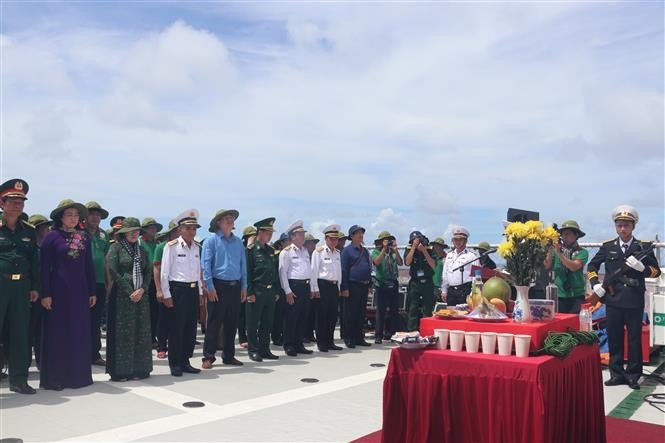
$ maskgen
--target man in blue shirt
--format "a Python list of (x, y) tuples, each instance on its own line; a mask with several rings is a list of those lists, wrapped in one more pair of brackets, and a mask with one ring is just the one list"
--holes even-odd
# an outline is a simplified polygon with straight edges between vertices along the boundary
[(369, 288), (371, 281), (371, 263), (369, 251), (362, 245), (365, 229), (357, 225), (353, 225), (349, 230), (349, 234), (352, 244), (344, 248), (341, 255), (342, 278), (340, 295), (343, 299), (343, 337), (345, 344), (348, 348), (355, 348), (355, 346), (370, 346), (369, 342), (365, 341), (363, 328), (366, 320), (365, 316)]
[(204, 242), (202, 256), (203, 277), (208, 293), (207, 310), (208, 314), (203, 351), (203, 369), (211, 369), (215, 358), (220, 330), (223, 322), (223, 341), (222, 362), (227, 365), (240, 366), (244, 364), (235, 358), (235, 337), (237, 329), (241, 302), (245, 302), (247, 283), (246, 260), (245, 247), (241, 240), (232, 233), (235, 221), (239, 215), (238, 210), (219, 210), (210, 223), (209, 231), (215, 234)]

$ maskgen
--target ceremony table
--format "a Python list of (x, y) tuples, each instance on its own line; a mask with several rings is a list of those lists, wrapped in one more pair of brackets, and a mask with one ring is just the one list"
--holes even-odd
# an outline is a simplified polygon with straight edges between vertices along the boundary
[(530, 350), (533, 351), (542, 348), (543, 342), (549, 332), (565, 332), (570, 329), (577, 331), (579, 330), (579, 319), (578, 315), (572, 314), (561, 314), (557, 313), (552, 321), (536, 321), (529, 323), (516, 323), (509, 319), (504, 322), (480, 322), (467, 319), (457, 319), (451, 320), (432, 317), (428, 317), (420, 319), (420, 336), (429, 336), (434, 334), (434, 329), (439, 329), (462, 330), (466, 332), (490, 332), (520, 334), (524, 334), (531, 335), (531, 343)]
[(420, 350), (393, 348), (383, 388), (383, 419), (382, 442), (567, 442), (606, 442), (602, 377), (597, 345), (580, 345), (573, 349), (569, 356), (563, 359), (547, 356), (521, 358), (515, 357), (432, 349)]

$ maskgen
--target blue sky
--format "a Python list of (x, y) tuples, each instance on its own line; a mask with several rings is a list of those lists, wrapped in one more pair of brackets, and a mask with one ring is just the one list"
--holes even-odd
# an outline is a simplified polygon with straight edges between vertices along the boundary
[(665, 221), (663, 114), (664, 38), (662, 2), (600, 3), (309, 3), (3, 2), (0, 45), (2, 64), (2, 178), (24, 177), (32, 187), (26, 211), (48, 213), (62, 198), (99, 201), (114, 214), (155, 217), (165, 222), (189, 206), (200, 209), (204, 226), (218, 208), (239, 208), (238, 229), (266, 216), (276, 216), (279, 230), (301, 217), (314, 233), (330, 222), (366, 225), (370, 237), (387, 228), (403, 240), (414, 227), (433, 237), (449, 232), (451, 225), (464, 224), (472, 231), (471, 241), (499, 242), (507, 207), (537, 210), (547, 223), (577, 218), (591, 242), (612, 237), (611, 209), (622, 202), (636, 205), (642, 217), (636, 233), (643, 238), (663, 237)]

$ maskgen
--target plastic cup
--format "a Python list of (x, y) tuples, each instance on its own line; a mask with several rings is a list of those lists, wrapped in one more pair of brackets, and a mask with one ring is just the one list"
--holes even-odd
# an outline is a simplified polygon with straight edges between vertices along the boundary
[(458, 330), (451, 330), (449, 334), (450, 336), (450, 351), (461, 351), (463, 347), (465, 334), (464, 331)]
[(434, 335), (439, 338), (438, 339), (437, 345), (437, 349), (447, 349), (448, 345), (448, 341), (450, 329), (434, 329)]
[(471, 353), (477, 353), (479, 348), (480, 338), (480, 332), (465, 332), (465, 342), (466, 352)]
[(499, 355), (503, 356), (507, 356), (511, 355), (512, 350), (513, 336), (515, 335), (508, 333), (497, 333), (498, 351)]
[(494, 354), (496, 351), (497, 333), (493, 332), (482, 332), (481, 335), (482, 350), (483, 354)]
[(517, 357), (529, 357), (529, 352), (531, 340), (531, 336), (529, 335), (518, 334), (514, 336), (515, 342), (515, 349)]

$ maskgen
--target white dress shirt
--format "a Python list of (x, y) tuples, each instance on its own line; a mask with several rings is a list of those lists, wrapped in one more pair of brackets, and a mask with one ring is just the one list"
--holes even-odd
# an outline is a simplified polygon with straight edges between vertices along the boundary
[(161, 265), (161, 271), (160, 275), (162, 290), (165, 299), (171, 298), (169, 285), (169, 281), (189, 283), (198, 282), (199, 294), (202, 294), (201, 270), (200, 247), (196, 242), (192, 242), (191, 248), (180, 236), (176, 240), (169, 242), (165, 245)]
[[(442, 292), (447, 293), (447, 288), (450, 286), (457, 286), (472, 281), (473, 278), (470, 274), (472, 264), (479, 265), (478, 261), (473, 262), (474, 258), (477, 260), (477, 256), (471, 251), (466, 248), (460, 252), (454, 250), (448, 253), (445, 260), (442, 273)], [(470, 261), (462, 270), (452, 271), (457, 267)]]
[(293, 292), (289, 285), (288, 279), (305, 280), (310, 279), (311, 275), (310, 260), (309, 253), (304, 246), (300, 248), (294, 245), (290, 245), (281, 251), (279, 255), (279, 273), (280, 283), (286, 295)]
[(339, 288), (341, 284), (341, 253), (336, 249), (332, 250), (326, 245), (316, 248), (312, 255), (311, 262), (311, 273), (310, 286), (312, 292), (318, 292), (319, 290), (317, 279), (332, 281), (335, 281)]

